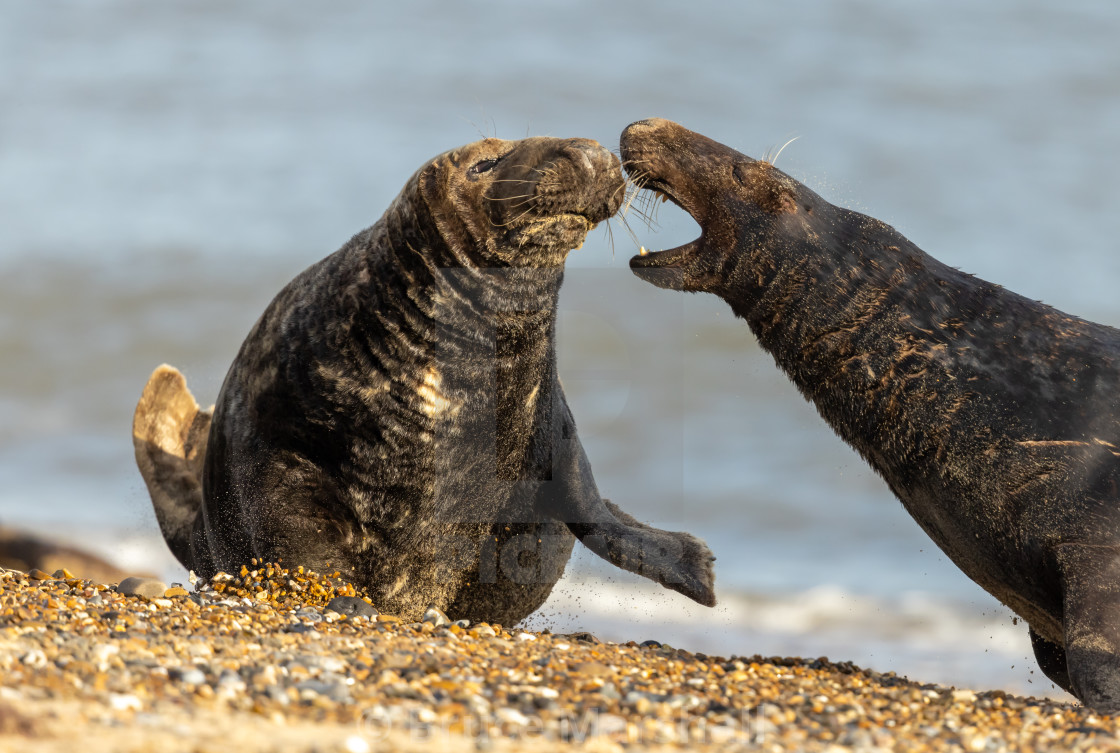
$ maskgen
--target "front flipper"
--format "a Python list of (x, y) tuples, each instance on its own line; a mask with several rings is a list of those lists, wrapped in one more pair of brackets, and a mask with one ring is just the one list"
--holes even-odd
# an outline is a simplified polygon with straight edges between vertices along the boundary
[[(628, 528), (628, 536), (640, 530), (650, 537), (643, 544), (643, 564), (641, 570), (635, 571), (685, 595), (703, 605), (711, 607), (716, 605), (714, 589), (714, 570), (712, 564), (716, 558), (702, 540), (686, 532), (667, 532), (638, 521), (609, 500), (601, 499), (608, 513)], [(672, 579), (668, 581), (657, 577), (660, 572)], [(671, 537), (669, 541), (659, 541), (659, 537)]]
[(1045, 676), (1064, 690), (1072, 695), (1076, 695), (1071, 684), (1066, 662), (1066, 653), (1063, 647), (1042, 637), (1031, 627), (1029, 634), (1037, 663)]
[(1082, 703), (1098, 712), (1111, 714), (1120, 712), (1120, 548), (1111, 545), (1064, 544), (1057, 546), (1057, 558), (1061, 568), (1064, 591), (1064, 611), (1063, 620), (1066, 660), (1070, 690)]
[(593, 552), (618, 567), (651, 579), (706, 606), (715, 606), (713, 555), (703, 541), (687, 533), (663, 531), (641, 523), (600, 496), (587, 459), (566, 406), (562, 406), (565, 416), (558, 439), (559, 449), (554, 479), (543, 486), (541, 499), (542, 511), (565, 524), (578, 539)]

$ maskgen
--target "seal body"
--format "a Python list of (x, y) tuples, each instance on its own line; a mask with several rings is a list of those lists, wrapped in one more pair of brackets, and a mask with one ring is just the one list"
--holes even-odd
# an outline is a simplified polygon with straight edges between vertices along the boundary
[(416, 620), (430, 603), (457, 617), (514, 624), (541, 605), (562, 573), (576, 537), (614, 563), (657, 580), (704, 603), (713, 603), (710, 552), (697, 538), (646, 527), (600, 498), (557, 377), (554, 337), (557, 303), (565, 258), (594, 224), (612, 215), (621, 204), (624, 182), (617, 158), (592, 140), (539, 138), (513, 142), (489, 139), (440, 155), (414, 175), (380, 221), (298, 276), (274, 299), (243, 343), (219, 394), (209, 425), (175, 370), (157, 369), (138, 407), (133, 438), (168, 545), (184, 565), (204, 574), (237, 568), (253, 557), (334, 572), (366, 590), (381, 610)]
[(724, 299), (831, 427), (870, 463), (928, 535), (966, 574), (1027, 621), (1040, 667), (1052, 680), (1098, 711), (1120, 709), (1120, 330), (1077, 318), (940, 263), (883, 222), (830, 204), (779, 170), (663, 119), (633, 123), (622, 135), (622, 159), (642, 185), (663, 194), (692, 214), (703, 230), (699, 239), (679, 248), (636, 256), (630, 262), (636, 275), (664, 288), (714, 293)]

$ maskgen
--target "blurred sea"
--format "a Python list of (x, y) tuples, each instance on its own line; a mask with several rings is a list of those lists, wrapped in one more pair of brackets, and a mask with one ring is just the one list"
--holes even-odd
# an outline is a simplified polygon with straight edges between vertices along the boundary
[[(199, 401), (212, 402), (240, 341), (283, 283), (376, 220), (411, 173), (433, 154), (483, 136), (586, 136), (615, 147), (621, 128), (640, 117), (665, 116), (757, 157), (797, 136), (778, 164), (830, 200), (886, 220), (941, 260), (1075, 314), (1120, 326), (1120, 212), (1120, 6), (1106, 2), (948, 1), (923, 6), (877, 0), (771, 3), (667, 2), (337, 2), (321, 7), (285, 0), (82, 3), (12, 3), (0, 18), (0, 521), (81, 543), (132, 567), (185, 577), (164, 547), (132, 457), (129, 426), (135, 401), (150, 371), (162, 361), (182, 367)], [(949, 564), (866, 465), (831, 433), (720, 301), (664, 292), (634, 279), (625, 265), (639, 243), (660, 249), (690, 240), (697, 228), (683, 212), (663, 204), (654, 227), (613, 222), (572, 255), (562, 300), (559, 365), (601, 491), (642, 520), (703, 535), (716, 553), (721, 606), (709, 611), (579, 551), (551, 601), (530, 620), (536, 627), (587, 629), (611, 639), (652, 638), (708, 653), (820, 655), (961, 686), (1052, 692), (1031, 658), (1025, 626)]]

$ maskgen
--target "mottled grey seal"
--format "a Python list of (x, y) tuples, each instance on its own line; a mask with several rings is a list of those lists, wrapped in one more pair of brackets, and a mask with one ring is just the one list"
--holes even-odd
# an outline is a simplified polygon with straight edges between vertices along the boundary
[(617, 158), (593, 140), (534, 138), (516, 142), (488, 139), (440, 155), (414, 175), (380, 221), (298, 276), (279, 293), (250, 332), (225, 379), (212, 415), (199, 409), (178, 372), (166, 366), (156, 370), (137, 408), (133, 442), (164, 536), (179, 561), (202, 574), (234, 569), (254, 558), (338, 572), (370, 595), (379, 609), (416, 620), (431, 602), (455, 617), (514, 624), (541, 605), (564, 569), (575, 538), (609, 561), (709, 605), (714, 604), (711, 554), (700, 539), (645, 526), (600, 497), (557, 376), (554, 331), (564, 260), (595, 224), (618, 211), (625, 183)]
[(1027, 622), (1036, 656), (1047, 677), (1102, 713), (1120, 711), (1120, 331), (1061, 312), (940, 263), (883, 222), (833, 205), (766, 162), (756, 160), (666, 120), (632, 123), (622, 134), (623, 162), (639, 184), (661, 193), (690, 213), (703, 228), (699, 239), (678, 248), (635, 256), (630, 263), (636, 275), (666, 289), (710, 292), (724, 299), (832, 428), (878, 471), (917, 522), (964, 572)]

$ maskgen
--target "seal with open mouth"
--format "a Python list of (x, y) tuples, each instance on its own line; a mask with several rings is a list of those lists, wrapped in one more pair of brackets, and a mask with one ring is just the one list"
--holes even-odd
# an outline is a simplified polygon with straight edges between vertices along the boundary
[(338, 572), (373, 596), (378, 608), (414, 620), (432, 603), (455, 617), (514, 624), (541, 605), (562, 573), (576, 538), (617, 566), (636, 572), (707, 605), (714, 604), (711, 553), (690, 534), (661, 531), (640, 523), (600, 497), (556, 373), (555, 324), (564, 260), (595, 224), (611, 216), (621, 204), (624, 182), (618, 159), (599, 144), (585, 139), (532, 138), (516, 142), (488, 139), (445, 153), (416, 173), (379, 222), (294, 279), (271, 303), (246, 339), (223, 384), (214, 412), (200, 411), (177, 370), (157, 368), (138, 404), (134, 424), (135, 451), (168, 545), (182, 564), (205, 575), (238, 568), (253, 558)]
[(633, 179), (686, 209), (703, 228), (699, 238), (678, 248), (636, 256), (629, 262), (636, 275), (666, 289), (714, 293), (724, 299), (832, 428), (877, 470), (921, 527), (966, 574), (1027, 621), (1038, 663), (1049, 678), (1098, 711), (1120, 710), (1120, 330), (1082, 320), (942, 264), (881, 221), (833, 205), (777, 169), (664, 119), (632, 123), (621, 136), (622, 157)]

